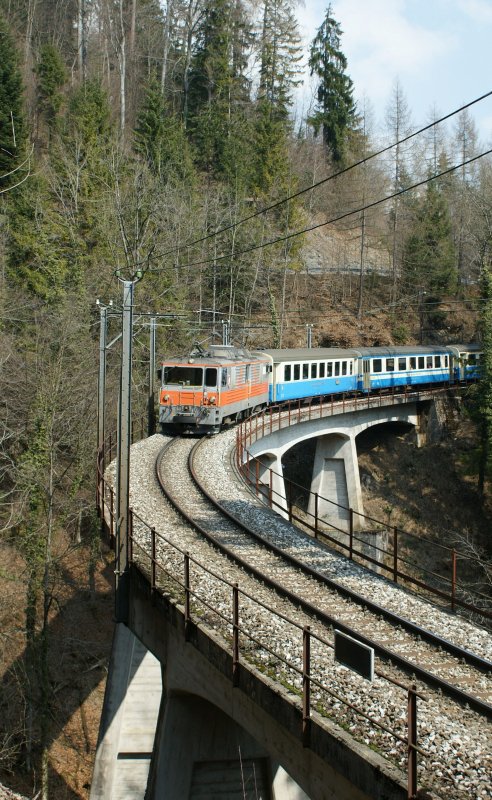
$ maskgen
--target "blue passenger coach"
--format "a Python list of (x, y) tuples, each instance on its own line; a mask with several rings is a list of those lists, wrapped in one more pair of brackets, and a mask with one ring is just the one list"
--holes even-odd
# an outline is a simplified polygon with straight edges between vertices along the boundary
[(367, 391), (394, 387), (437, 384), (445, 383), (453, 378), (450, 369), (451, 362), (449, 348), (441, 346), (431, 346), (389, 347), (359, 348), (359, 365), (357, 387), (360, 391)]
[(300, 348), (296, 349), (277, 349), (261, 351), (271, 360), (271, 377), (269, 403), (320, 395), (355, 391), (357, 387), (357, 365), (359, 354), (356, 350), (336, 348)]

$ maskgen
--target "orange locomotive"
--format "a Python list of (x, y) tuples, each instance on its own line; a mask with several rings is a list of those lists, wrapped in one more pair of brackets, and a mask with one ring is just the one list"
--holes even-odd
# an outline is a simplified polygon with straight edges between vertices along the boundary
[(269, 396), (269, 375), (271, 371), (271, 360), (259, 353), (253, 353), (237, 347), (224, 345), (212, 345), (206, 350), (199, 348), (183, 359), (173, 358), (162, 363), (159, 419), (163, 432), (167, 429), (189, 433), (218, 432), (223, 425), (228, 425), (267, 405)]

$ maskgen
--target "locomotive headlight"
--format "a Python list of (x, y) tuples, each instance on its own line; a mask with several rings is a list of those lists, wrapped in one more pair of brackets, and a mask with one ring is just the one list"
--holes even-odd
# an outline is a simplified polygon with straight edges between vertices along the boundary
[(211, 397), (209, 402), (210, 402), (211, 405), (216, 403), (216, 399), (215, 397)]
[(167, 395), (164, 395), (163, 399), (166, 403), (170, 398), (168, 394), (166, 394)]

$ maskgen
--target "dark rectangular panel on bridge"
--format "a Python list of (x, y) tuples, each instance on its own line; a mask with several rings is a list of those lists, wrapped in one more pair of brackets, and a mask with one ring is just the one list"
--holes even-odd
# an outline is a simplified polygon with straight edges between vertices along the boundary
[(334, 630), (335, 652), (335, 659), (339, 662), (360, 674), (372, 682), (374, 675), (374, 650), (368, 646), (336, 629)]

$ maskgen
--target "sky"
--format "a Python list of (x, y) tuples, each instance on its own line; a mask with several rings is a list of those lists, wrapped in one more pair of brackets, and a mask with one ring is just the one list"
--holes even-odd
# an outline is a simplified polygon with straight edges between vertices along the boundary
[[(366, 97), (373, 111), (376, 130), (382, 130), (386, 112), (396, 80), (400, 84), (414, 123), (412, 129), (421, 127), (433, 119), (448, 113), (492, 90), (492, 0), (331, 0), (332, 12), (342, 29), (341, 48), (348, 60), (347, 73), (354, 83), (354, 97), (360, 104)], [(303, 39), (310, 44), (324, 18), (330, 0), (300, 0), (297, 14)], [(482, 143), (492, 147), (492, 96), (470, 109)], [(303, 87), (301, 103), (305, 106), (312, 91), (309, 78)]]

